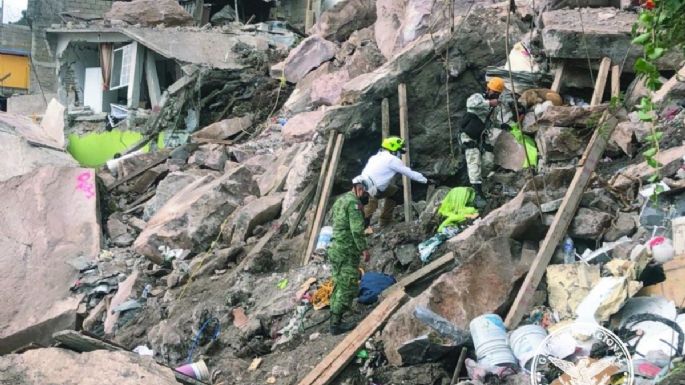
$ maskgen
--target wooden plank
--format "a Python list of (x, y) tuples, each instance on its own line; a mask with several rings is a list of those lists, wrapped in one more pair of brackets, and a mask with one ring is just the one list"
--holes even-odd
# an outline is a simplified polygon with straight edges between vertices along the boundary
[(453, 252), (449, 252), (444, 255), (436, 259), (423, 267), (400, 280), (397, 285), (403, 288), (406, 288), (437, 272), (438, 272), (456, 262)]
[(327, 385), (341, 372), (354, 357), (356, 353), (365, 343), (403, 302), (406, 297), (406, 295), (402, 289), (391, 291), (374, 310), (325, 357), (321, 360), (319, 364), (300, 381), (298, 385)]
[(291, 224), (288, 232), (285, 237), (288, 239), (292, 238), (297, 230), (297, 228), (304, 217), (310, 206), (313, 201), (313, 195), (310, 194), (305, 200), (294, 221)]
[[(407, 84), (401, 83), (398, 86), (398, 92), (400, 115), (400, 134), (405, 143), (406, 153), (402, 155), (402, 160), (406, 166), (410, 167), (409, 129), (408, 120), (407, 95), (406, 86)], [(403, 185), (405, 221), (408, 223), (412, 221), (412, 201), (411, 182), (409, 178), (405, 176), (402, 176)]]
[(150, 99), (151, 109), (159, 108), (161, 100), (161, 92), (159, 79), (156, 64), (156, 55), (152, 50), (147, 50), (145, 57), (145, 73), (146, 81), (148, 89), (148, 94)]
[(319, 177), (317, 182), (317, 186), (315, 195), (313, 201), (317, 203), (312, 212), (308, 216), (308, 221), (307, 229), (305, 233), (305, 240), (310, 238), (314, 223), (314, 219), (320, 198), (328, 168), (336, 137), (336, 132), (330, 132), (328, 141), (324, 155)]
[(620, 96), (620, 80), (621, 72), (620, 65), (616, 64), (611, 66), (611, 94), (612, 98)]
[(65, 330), (53, 334), (53, 338), (64, 346), (72, 350), (79, 352), (89, 352), (97, 350), (119, 351), (124, 349), (102, 340), (84, 335), (74, 330)]
[(383, 98), (381, 107), (382, 115), (382, 139), (386, 139), (389, 135), (390, 129), (390, 121), (389, 102), (388, 98)]
[(601, 63), (598, 71), (598, 75), (595, 83), (595, 87), (593, 95), (591, 101), (590, 105), (592, 106), (600, 104), (602, 102), (605, 89), (609, 72), (611, 65), (611, 60), (608, 58), (604, 58)]
[(318, 204), (316, 209), (311, 231), (309, 235), (309, 240), (303, 258), (303, 265), (307, 264), (314, 250), (317, 240), (318, 234), (323, 222), (326, 211), (328, 201), (331, 195), (333, 183), (345, 138), (343, 134), (337, 134), (336, 141), (332, 154)]
[(459, 374), (461, 371), (466, 358), (466, 355), (468, 350), (466, 347), (462, 347), (452, 379), (450, 383), (450, 385), (455, 385), (457, 382)]
[(170, 154), (170, 151), (162, 157), (146, 165), (131, 173), (125, 177), (117, 181), (107, 188), (108, 192), (119, 186), (139, 176), (148, 170), (166, 161)]
[(565, 68), (565, 62), (561, 62), (557, 67), (555, 71), (555, 75), (554, 80), (550, 89), (555, 92), (559, 93), (560, 92), (561, 84), (562, 79)]
[(557, 246), (565, 235), (570, 224), (573, 219), (585, 189), (607, 145), (608, 139), (618, 123), (617, 118), (605, 112), (598, 126), (590, 141), (582, 160), (582, 166), (578, 167), (572, 181), (550, 227), (539, 251), (505, 320), (505, 325), (510, 329), (515, 328), (529, 309), (535, 292), (545, 272), (551, 258)]

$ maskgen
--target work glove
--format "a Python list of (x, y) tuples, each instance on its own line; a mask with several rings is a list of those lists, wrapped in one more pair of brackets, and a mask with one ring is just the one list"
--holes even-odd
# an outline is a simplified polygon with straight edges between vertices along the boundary
[(370, 261), (370, 252), (368, 250), (364, 250), (363, 252), (362, 250), (362, 255), (364, 258), (364, 262), (367, 263)]
[(417, 182), (424, 184), (426, 184), (428, 181), (426, 177), (422, 175), (420, 180), (417, 180)]

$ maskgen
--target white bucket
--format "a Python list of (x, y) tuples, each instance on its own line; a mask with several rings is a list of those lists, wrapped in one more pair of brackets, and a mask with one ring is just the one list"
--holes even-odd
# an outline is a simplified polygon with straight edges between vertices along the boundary
[(543, 327), (536, 325), (527, 325), (522, 326), (510, 333), (509, 338), (509, 344), (515, 356), (519, 361), (520, 367), (527, 368), (526, 364), (534, 357), (539, 347), (547, 336), (547, 332)]
[(507, 365), (516, 365), (517, 360), (508, 344), (506, 328), (501, 318), (495, 314), (486, 314), (478, 317), (471, 321), (470, 326), (470, 330), (476, 352), (478, 361), (486, 363), (492, 366)]

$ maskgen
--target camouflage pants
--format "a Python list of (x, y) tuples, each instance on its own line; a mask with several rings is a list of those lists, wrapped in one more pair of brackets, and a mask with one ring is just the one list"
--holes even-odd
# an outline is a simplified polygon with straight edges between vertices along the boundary
[(350, 309), (354, 300), (358, 296), (359, 290), (359, 277), (360, 273), (358, 269), (360, 257), (358, 255), (352, 256), (347, 253), (331, 248), (328, 255), (332, 268), (332, 278), (334, 285), (334, 289), (330, 299), (330, 305), (331, 313), (341, 315), (345, 312)]
[(494, 166), (494, 155), (492, 152), (486, 151), (482, 153), (478, 147), (477, 143), (467, 135), (462, 133), (461, 138), (463, 144), (471, 143), (471, 144), (476, 146), (469, 148), (468, 145), (464, 152), (467, 165), (467, 170), (470, 184), (481, 184), (483, 181), (483, 173), (487, 176)]

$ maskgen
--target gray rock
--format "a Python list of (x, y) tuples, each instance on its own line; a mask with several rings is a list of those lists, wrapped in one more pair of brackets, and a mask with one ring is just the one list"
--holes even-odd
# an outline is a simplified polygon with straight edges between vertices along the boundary
[(228, 159), (228, 153), (225, 145), (219, 144), (207, 144), (199, 146), (196, 152), (188, 158), (188, 163), (193, 165), (202, 166), (213, 170), (222, 171)]
[(554, 126), (539, 129), (536, 136), (536, 140), (541, 157), (544, 159), (545, 163), (559, 161), (569, 160), (581, 155), (585, 147), (584, 142), (578, 137), (576, 129), (568, 127), (558, 127)]
[(284, 193), (280, 193), (255, 199), (245, 205), (236, 211), (228, 222), (229, 226), (226, 235), (224, 239), (228, 242), (243, 242), (253, 235), (253, 230), (258, 226), (266, 223), (278, 217), (281, 211), (282, 204), (284, 197)]
[(291, 50), (285, 61), (284, 72), (287, 81), (294, 83), (299, 82), (305, 75), (325, 62), (331, 60), (335, 55), (337, 48), (335, 44), (315, 35), (304, 40), (295, 48)]
[(636, 229), (637, 221), (637, 216), (629, 213), (620, 212), (617, 217), (615, 221), (613, 221), (609, 229), (604, 236), (604, 240), (608, 242), (613, 242), (624, 236), (632, 236)]
[(596, 210), (585, 208), (580, 208), (574, 218), (570, 227), (569, 235), (574, 238), (589, 239), (598, 239), (604, 232), (610, 224), (611, 220), (611, 216), (607, 213)]
[(408, 265), (417, 260), (418, 257), (418, 253), (416, 245), (410, 244), (399, 245), (395, 250), (395, 256), (402, 266)]

